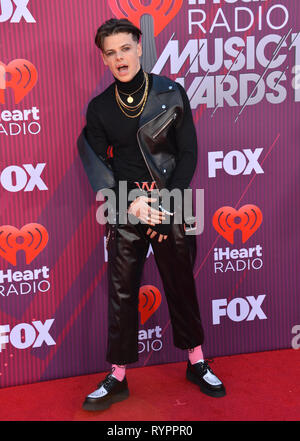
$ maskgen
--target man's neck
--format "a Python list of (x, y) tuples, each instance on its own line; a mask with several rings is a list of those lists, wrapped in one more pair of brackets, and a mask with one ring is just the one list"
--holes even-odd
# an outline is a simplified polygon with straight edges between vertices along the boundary
[(143, 84), (144, 80), (144, 73), (142, 68), (141, 66), (139, 70), (136, 74), (131, 80), (127, 82), (123, 82), (115, 78), (115, 81), (119, 91), (127, 93), (132, 93), (134, 92)]

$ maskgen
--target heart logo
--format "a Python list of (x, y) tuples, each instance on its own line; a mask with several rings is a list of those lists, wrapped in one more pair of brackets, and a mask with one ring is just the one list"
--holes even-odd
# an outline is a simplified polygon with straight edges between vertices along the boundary
[(45, 247), (48, 242), (48, 233), (44, 226), (37, 223), (29, 223), (22, 227), (20, 230), (10, 225), (5, 225), (0, 227), (0, 255), (11, 264), (15, 266), (17, 265), (17, 252), (22, 249), (25, 253), (26, 259), (26, 264), (30, 264)]
[[(15, 103), (18, 103), (32, 90), (36, 83), (38, 78), (37, 70), (33, 64), (27, 60), (23, 59), (15, 59), (6, 65), (0, 61), (0, 103), (5, 105), (5, 89), (9, 87), (13, 89), (14, 93)], [(10, 78), (7, 80), (7, 74), (10, 74)]]
[(255, 205), (248, 204), (243, 206), (238, 210), (235, 209), (229, 206), (222, 207), (215, 212), (212, 223), (216, 231), (228, 241), (233, 244), (234, 242), (234, 233), (238, 228), (242, 233), (242, 242), (245, 243), (257, 230), (260, 226), (263, 218), (261, 210)]
[(155, 286), (149, 285), (145, 285), (140, 288), (139, 293), (139, 311), (141, 314), (141, 324), (144, 324), (156, 310), (157, 310), (161, 303), (161, 294), (159, 290)]
[(177, 0), (172, 2), (169, 0), (153, 0), (147, 5), (143, 4), (141, 0), (109, 0), (109, 5), (112, 12), (117, 18), (126, 18), (136, 25), (138, 27), (140, 27), (140, 20), (143, 15), (149, 15), (153, 17), (154, 25), (154, 36), (156, 37), (178, 13), (182, 6), (184, 0)]

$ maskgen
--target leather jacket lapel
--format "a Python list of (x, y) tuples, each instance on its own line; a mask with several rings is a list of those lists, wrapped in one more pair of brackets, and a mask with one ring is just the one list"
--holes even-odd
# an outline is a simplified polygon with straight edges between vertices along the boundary
[(166, 78), (159, 77), (153, 73), (153, 83), (143, 112), (140, 118), (139, 123), (139, 127), (141, 127), (148, 122), (155, 118), (158, 114), (166, 112), (166, 106), (164, 98), (161, 94), (174, 92), (174, 89), (169, 89), (170, 85), (170, 81)]
[[(159, 189), (164, 188), (169, 177), (175, 167), (176, 163), (175, 157), (176, 153), (176, 147), (170, 144), (166, 138), (166, 128), (182, 116), (183, 106), (180, 92), (169, 78), (160, 76), (153, 74), (153, 83), (143, 112), (140, 118), (139, 127), (137, 134), (137, 140), (146, 165), (153, 181), (155, 181)], [(165, 139), (153, 136), (162, 133)]]

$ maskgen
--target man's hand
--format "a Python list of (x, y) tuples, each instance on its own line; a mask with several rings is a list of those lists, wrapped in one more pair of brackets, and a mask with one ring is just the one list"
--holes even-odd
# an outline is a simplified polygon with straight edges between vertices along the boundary
[(140, 196), (131, 203), (128, 209), (128, 213), (132, 214), (143, 222), (149, 225), (155, 226), (156, 224), (160, 224), (165, 218), (165, 214), (149, 206), (147, 202), (151, 202), (157, 200), (156, 198), (152, 198), (144, 196)]
[[(151, 239), (155, 237), (158, 233), (150, 228), (148, 228), (147, 233), (148, 236), (149, 234)], [(158, 238), (158, 242), (162, 242), (162, 241), (167, 239), (168, 236), (166, 235), (159, 234)]]

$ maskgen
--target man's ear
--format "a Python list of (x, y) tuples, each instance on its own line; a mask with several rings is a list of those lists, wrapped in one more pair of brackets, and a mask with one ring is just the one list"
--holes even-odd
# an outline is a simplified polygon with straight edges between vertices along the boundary
[(142, 55), (142, 44), (140, 41), (137, 46), (137, 52), (139, 57), (143, 56)]

